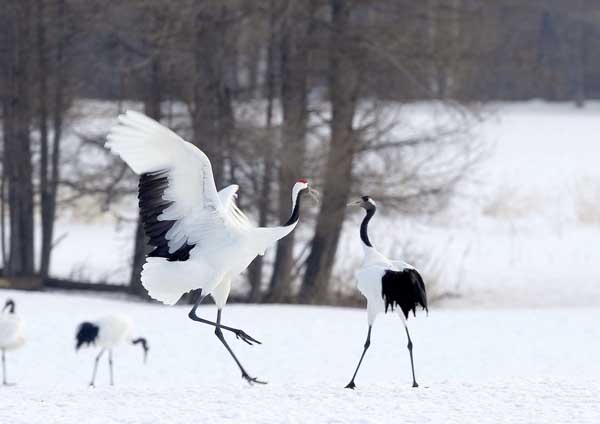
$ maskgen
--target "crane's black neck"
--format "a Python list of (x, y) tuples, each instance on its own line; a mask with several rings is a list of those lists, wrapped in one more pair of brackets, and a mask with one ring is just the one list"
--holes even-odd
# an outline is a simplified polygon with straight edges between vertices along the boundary
[(15, 304), (13, 300), (8, 300), (3, 308), (6, 309), (8, 308), (8, 313), (13, 314), (15, 313)]
[(297, 222), (299, 218), (300, 205), (302, 196), (306, 190), (307, 189), (305, 189), (298, 192), (292, 206), (292, 212), (289, 219), (288, 220), (284, 225), (285, 226), (289, 226)]
[(373, 247), (369, 239), (368, 234), (368, 224), (370, 220), (373, 216), (375, 213), (376, 209), (373, 205), (373, 207), (366, 210), (366, 214), (361, 224), (360, 231), (360, 235), (361, 239), (365, 245), (369, 247)]
[(138, 338), (133, 340), (130, 342), (134, 345), (141, 344), (142, 348), (146, 353), (149, 349), (148, 344), (146, 338), (140, 337)]
[(149, 348), (148, 343), (145, 337), (140, 337), (138, 338), (133, 340), (130, 342), (134, 345), (141, 344), (143, 350), (144, 356), (144, 362), (148, 361), (147, 360), (147, 356), (149, 351)]

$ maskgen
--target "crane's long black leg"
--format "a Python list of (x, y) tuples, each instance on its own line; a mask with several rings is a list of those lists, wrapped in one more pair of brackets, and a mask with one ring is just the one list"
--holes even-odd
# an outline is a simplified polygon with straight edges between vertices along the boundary
[(97, 371), (99, 361), (104, 352), (104, 349), (102, 349), (96, 357), (95, 359), (92, 377), (91, 381), (89, 385), (92, 387), (95, 385), (95, 379)]
[(413, 346), (408, 329), (405, 322), (405, 328), (408, 339), (408, 342), (407, 347), (409, 351), (411, 363), (411, 367), (413, 380), (413, 386), (411, 387), (418, 387), (418, 385), (415, 378), (414, 366), (413, 355), (412, 350)]
[(5, 351), (3, 348), (1, 352), (2, 356), (2, 362), (3, 380), (3, 385), (7, 385), (6, 376), (6, 368), (5, 355)]
[(109, 365), (110, 379), (110, 385), (113, 386), (114, 384), (113, 365), (113, 360), (112, 349), (109, 349), (108, 361)]
[(6, 366), (5, 349), (3, 349), (1, 350), (2, 362), (3, 382), (1, 383), (5, 386), (11, 386), (15, 384), (9, 383), (7, 381), (6, 374), (7, 376), (6, 370)]
[(240, 369), (242, 373), (242, 377), (251, 384), (253, 383), (266, 384), (266, 382), (258, 380), (257, 378), (250, 377), (232, 350), (227, 343), (222, 332), (220, 323), (221, 319), (221, 309), (218, 309), (216, 326), (215, 330), (215, 334), (225, 347), (233, 358)]
[(350, 382), (344, 387), (346, 388), (353, 389), (356, 387), (354, 381), (355, 378), (362, 362), (366, 352), (370, 345), (370, 339), (372, 327), (373, 326), (369, 325), (367, 338), (364, 345), (364, 349), (358, 364)]
[[(202, 291), (200, 288), (198, 297), (193, 307), (188, 314), (188, 317), (194, 321), (210, 325), (217, 327), (217, 323), (198, 317), (196, 313), (197, 309), (203, 300), (207, 295), (202, 296)], [(243, 330), (230, 327), (222, 325), (220, 325), (220, 328), (229, 331), (233, 332), (236, 336), (236, 338), (240, 339), (250, 345), (254, 343), (262, 344), (261, 342), (246, 334)]]

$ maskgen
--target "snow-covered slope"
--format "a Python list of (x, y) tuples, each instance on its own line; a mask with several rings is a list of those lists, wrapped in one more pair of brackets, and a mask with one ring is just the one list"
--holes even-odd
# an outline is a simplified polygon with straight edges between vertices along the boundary
[[(419, 389), (411, 389), (410, 363), (400, 320), (393, 316), (382, 317), (375, 324), (371, 345), (356, 381), (357, 391), (344, 390), (359, 357), (366, 333), (365, 311), (340, 308), (285, 306), (227, 306), (223, 322), (243, 329), (264, 344), (251, 347), (226, 334), (231, 345), (252, 374), (266, 379), (269, 385), (248, 387), (209, 327), (193, 323), (187, 317), (187, 307), (169, 307), (117, 300), (70, 295), (0, 291), (0, 297), (13, 297), (26, 323), (27, 344), (19, 351), (8, 353), (8, 377), (19, 384), (14, 387), (0, 387), (0, 423), (174, 423), (193, 422), (272, 423), (338, 422), (343, 423), (435, 423), (562, 422), (597, 423), (600, 418), (600, 362), (600, 331), (597, 308), (432, 310), (428, 317), (422, 314), (410, 321)], [(115, 352), (115, 387), (109, 387), (106, 358), (101, 362), (95, 390), (88, 387), (95, 350), (74, 351), (74, 332), (79, 321), (95, 318), (109, 312), (122, 312), (134, 317), (137, 333), (148, 337), (150, 348), (148, 364), (144, 365), (139, 347), (123, 347)], [(214, 317), (214, 305), (200, 308), (201, 315)]]

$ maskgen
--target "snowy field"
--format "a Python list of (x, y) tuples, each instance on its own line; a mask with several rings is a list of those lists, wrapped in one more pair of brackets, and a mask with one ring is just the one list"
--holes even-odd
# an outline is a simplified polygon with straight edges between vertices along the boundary
[[(474, 132), (493, 147), (464, 184), (448, 209), (432, 216), (410, 217), (381, 213), (371, 222), (372, 241), (385, 253), (398, 258), (407, 244), (418, 249), (417, 264), (435, 282), (429, 293), (450, 295), (435, 304), (430, 313), (410, 320), (419, 389), (411, 389), (410, 364), (401, 322), (394, 316), (380, 317), (373, 330), (372, 344), (356, 381), (357, 391), (343, 390), (355, 367), (366, 335), (366, 312), (356, 309), (263, 305), (255, 306), (229, 305), (224, 312), (223, 323), (242, 328), (264, 344), (251, 347), (225, 334), (251, 375), (268, 380), (269, 385), (248, 387), (210, 328), (189, 321), (186, 306), (168, 307), (95, 296), (0, 291), (0, 303), (9, 295), (17, 300), (17, 310), (26, 320), (27, 343), (20, 351), (8, 353), (9, 377), (19, 385), (0, 388), (0, 423), (177, 423), (181, 422), (278, 423), (600, 423), (600, 140), (600, 103), (589, 103), (584, 110), (565, 104), (526, 103), (492, 105)], [(116, 224), (113, 214), (98, 215), (90, 205), (63, 217), (56, 232), (61, 239), (53, 255), (52, 274), (62, 277), (123, 283), (128, 279), (133, 224)], [(140, 347), (126, 346), (115, 352), (116, 387), (108, 387), (107, 363), (102, 362), (95, 389), (87, 388), (95, 351), (74, 351), (75, 326), (111, 312), (126, 312), (136, 319), (138, 334), (150, 339), (149, 363), (144, 366)], [(357, 214), (346, 222), (341, 240), (336, 271), (350, 276), (360, 257)], [(93, 124), (105, 130), (115, 121), (113, 112)], [(200, 313), (214, 320), (214, 306), (205, 306)], [(427, 106), (414, 105), (411, 114), (427, 114)], [(135, 217), (135, 202), (122, 214)], [(400, 229), (396, 235), (388, 234), (391, 224)]]
[[(27, 344), (20, 351), (8, 353), (9, 378), (19, 384), (13, 387), (0, 387), (0, 423), (210, 423), (499, 423), (600, 422), (600, 332), (598, 308), (492, 309), (435, 309), (410, 320), (419, 388), (411, 388), (410, 364), (400, 320), (393, 316), (380, 317), (374, 326), (371, 348), (356, 381), (357, 391), (344, 390), (360, 355), (366, 331), (366, 316), (360, 309), (286, 306), (227, 306), (223, 322), (241, 327), (264, 344), (251, 347), (225, 334), (251, 374), (268, 380), (267, 386), (250, 386), (240, 378), (239, 372), (209, 327), (189, 321), (186, 307), (169, 307), (95, 297), (1, 291), (1, 297), (13, 296), (26, 323)], [(144, 366), (139, 346), (125, 346), (115, 351), (115, 387), (108, 386), (107, 363), (101, 362), (96, 388), (87, 388), (95, 352), (91, 349), (74, 352), (74, 332), (78, 323), (111, 312), (127, 312), (137, 323), (136, 333), (148, 337), (150, 348), (148, 363)], [(200, 308), (200, 314), (212, 318), (216, 311), (211, 305)]]

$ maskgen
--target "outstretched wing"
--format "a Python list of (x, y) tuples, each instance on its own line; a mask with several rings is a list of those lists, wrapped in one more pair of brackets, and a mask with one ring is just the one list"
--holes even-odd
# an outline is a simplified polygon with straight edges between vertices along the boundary
[(210, 160), (200, 149), (180, 137), (172, 131), (144, 115), (133, 111), (128, 111), (119, 117), (119, 124), (110, 130), (106, 147), (119, 156), (140, 176), (138, 199), (144, 229), (154, 249), (148, 256), (163, 257), (173, 261), (187, 260), (192, 249), (199, 246), (199, 250), (216, 248), (235, 242), (241, 228), (233, 224), (230, 214), (224, 207), (215, 186)]

